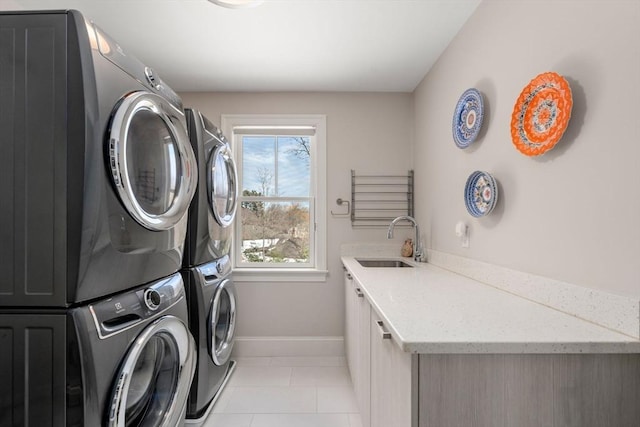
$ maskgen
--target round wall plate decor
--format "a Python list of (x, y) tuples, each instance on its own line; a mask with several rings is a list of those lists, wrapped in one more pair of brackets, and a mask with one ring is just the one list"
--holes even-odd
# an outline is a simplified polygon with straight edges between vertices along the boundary
[(571, 116), (572, 104), (572, 96), (569, 84), (562, 76), (553, 72), (547, 72), (537, 76), (523, 89), (514, 106), (511, 122), (511, 134), (513, 143), (520, 152), (528, 156), (535, 156), (543, 154), (554, 147), (564, 134)]
[(476, 138), (482, 125), (483, 115), (483, 99), (481, 93), (474, 88), (470, 88), (463, 93), (457, 103), (454, 114), (452, 126), (454, 143), (461, 149), (467, 148)]
[(496, 180), (489, 173), (481, 171), (474, 171), (468, 178), (465, 187), (465, 205), (468, 211), (472, 216), (477, 217), (488, 215), (494, 208), (497, 202), (498, 194), (498, 188)]

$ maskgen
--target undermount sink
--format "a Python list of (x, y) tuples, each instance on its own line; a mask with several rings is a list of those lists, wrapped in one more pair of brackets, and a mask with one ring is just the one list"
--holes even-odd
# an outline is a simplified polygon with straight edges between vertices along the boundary
[(414, 266), (405, 262), (401, 260), (379, 259), (357, 259), (355, 260), (364, 267), (374, 267), (395, 268), (399, 268), (414, 267)]

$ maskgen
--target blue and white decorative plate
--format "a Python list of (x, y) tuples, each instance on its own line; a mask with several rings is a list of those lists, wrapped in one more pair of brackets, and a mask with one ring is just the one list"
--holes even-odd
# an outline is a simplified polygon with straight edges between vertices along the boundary
[(483, 99), (481, 93), (474, 88), (470, 88), (463, 93), (456, 106), (452, 123), (454, 141), (459, 148), (463, 149), (468, 147), (476, 138), (482, 125), (483, 117)]
[(498, 188), (496, 180), (489, 173), (481, 171), (475, 171), (468, 177), (465, 188), (465, 204), (468, 211), (472, 216), (477, 217), (488, 215), (494, 208), (497, 202), (498, 194)]

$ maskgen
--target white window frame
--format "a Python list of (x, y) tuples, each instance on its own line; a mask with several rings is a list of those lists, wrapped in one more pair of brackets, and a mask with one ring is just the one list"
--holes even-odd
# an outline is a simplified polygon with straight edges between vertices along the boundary
[[(278, 129), (315, 128), (315, 143), (310, 145), (311, 153), (310, 163), (311, 181), (310, 195), (312, 199), (309, 208), (314, 210), (314, 224), (310, 224), (310, 232), (314, 234), (309, 243), (313, 245), (311, 252), (315, 258), (311, 267), (300, 267), (295, 264), (284, 266), (245, 266), (239, 267), (236, 263), (240, 250), (236, 244), (232, 244), (234, 281), (283, 282), (289, 281), (310, 282), (325, 281), (328, 273), (327, 268), (327, 237), (326, 162), (326, 115), (301, 115), (297, 114), (287, 115), (257, 114), (222, 114), (221, 119), (222, 132), (229, 138), (238, 168), (239, 182), (242, 183), (242, 173), (241, 154), (237, 137), (234, 129), (241, 127), (274, 128), (276, 134)], [(233, 228), (234, 242), (239, 242), (238, 227)]]

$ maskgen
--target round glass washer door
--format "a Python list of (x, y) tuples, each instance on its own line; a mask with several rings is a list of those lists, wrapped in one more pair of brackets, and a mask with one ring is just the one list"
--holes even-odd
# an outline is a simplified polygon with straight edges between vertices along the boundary
[(210, 355), (214, 363), (219, 366), (224, 365), (230, 358), (234, 342), (236, 314), (236, 300), (235, 289), (232, 281), (228, 279), (224, 279), (217, 287), (212, 303), (209, 316), (209, 349)]
[(233, 222), (236, 212), (238, 191), (236, 166), (230, 149), (227, 143), (217, 144), (207, 163), (207, 177), (208, 199), (213, 214), (217, 222), (223, 227), (227, 227)]
[(175, 226), (184, 216), (187, 211), (197, 185), (197, 173), (196, 160), (187, 136), (184, 114), (161, 96), (151, 93), (142, 91), (129, 94), (122, 99), (112, 115), (109, 133), (108, 156), (112, 179), (122, 203), (134, 219), (145, 228), (156, 231), (167, 230)]
[(191, 381), (195, 368), (195, 344), (185, 324), (175, 316), (164, 316), (149, 325), (138, 337), (126, 355), (114, 383), (108, 415), (107, 426), (112, 427), (144, 426), (165, 427), (174, 427), (180, 423), (190, 388)]

